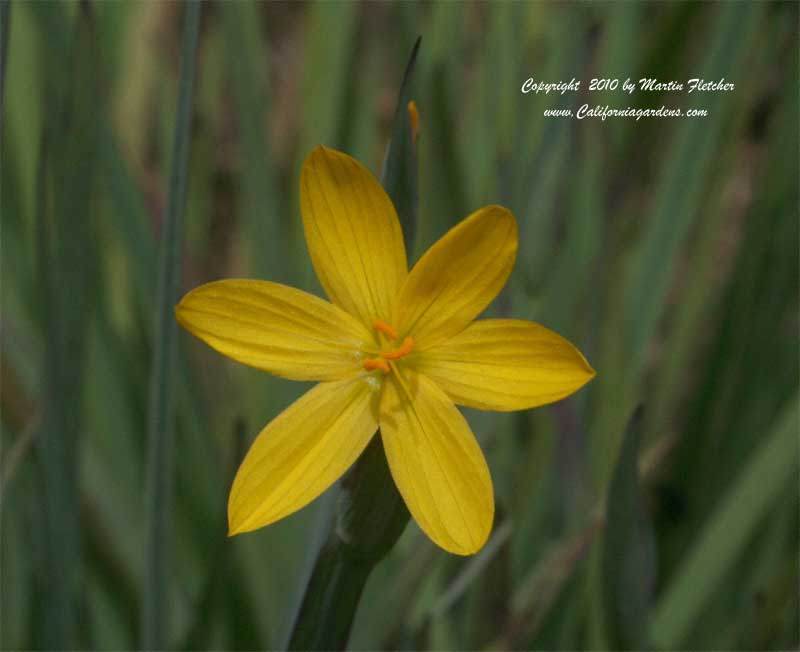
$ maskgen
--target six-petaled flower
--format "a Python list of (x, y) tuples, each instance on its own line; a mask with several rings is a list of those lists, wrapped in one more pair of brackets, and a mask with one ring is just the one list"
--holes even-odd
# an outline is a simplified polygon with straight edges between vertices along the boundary
[(401, 227), (391, 201), (376, 179), (356, 159), (320, 146), (311, 153), (302, 169), (300, 195), (304, 230), (314, 268), (330, 301), (281, 284), (255, 280), (224, 280), (203, 285), (188, 293), (175, 309), (180, 324), (225, 356), (282, 377), (319, 383), (268, 424), (257, 437), (235, 477), (227, 508), (231, 535), (259, 528), (293, 513), (322, 493), (352, 465), (379, 428), (392, 476), (414, 519), (435, 543), (456, 554), (472, 554), (484, 546), (494, 518), (494, 497), (489, 468), (468, 424), (455, 404), (486, 410), (521, 410), (563, 399), (589, 381), (595, 373), (580, 352), (564, 338), (533, 322), (507, 319), (474, 320), (503, 288), (513, 267), (518, 244), (516, 220), (506, 208), (490, 205), (468, 216), (437, 241), (409, 271)]

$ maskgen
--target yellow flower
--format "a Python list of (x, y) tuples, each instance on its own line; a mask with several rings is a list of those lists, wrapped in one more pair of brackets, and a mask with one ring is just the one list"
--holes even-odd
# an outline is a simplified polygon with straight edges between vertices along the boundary
[(227, 357), (287, 379), (320, 382), (262, 429), (237, 472), (228, 502), (230, 535), (261, 528), (299, 510), (335, 482), (356, 460), (379, 428), (393, 478), (415, 521), (436, 544), (451, 552), (464, 555), (476, 552), (485, 544), (493, 523), (494, 501), (490, 470), (469, 426), (455, 404), (486, 410), (524, 410), (567, 397), (591, 379), (595, 373), (579, 351), (562, 337), (535, 323), (504, 319), (474, 320), (502, 289), (514, 264), (518, 242), (515, 218), (499, 205), (482, 208), (451, 229), (408, 271), (401, 227), (391, 200), (371, 173), (352, 157), (320, 146), (309, 155), (302, 169), (300, 195), (304, 230), (313, 265), (330, 302), (288, 286), (259, 280), (224, 280), (203, 285), (186, 294), (175, 310), (180, 325)]

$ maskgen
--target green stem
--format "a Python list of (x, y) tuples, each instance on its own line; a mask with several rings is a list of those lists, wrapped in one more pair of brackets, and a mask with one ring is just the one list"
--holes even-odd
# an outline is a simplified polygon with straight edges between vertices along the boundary
[(182, 219), (185, 203), (194, 75), (199, 23), (200, 3), (194, 0), (186, 4), (178, 104), (174, 137), (167, 210), (164, 226), (159, 277), (158, 312), (152, 375), (146, 487), (147, 495), (146, 581), (143, 605), (141, 641), (142, 649), (166, 649), (168, 642), (168, 570), (167, 553), (169, 546), (168, 528), (172, 473), (172, 418), (173, 396), (171, 376), (176, 345), (176, 326), (172, 310), (177, 298), (182, 240)]
[(289, 646), (290, 650), (308, 650), (323, 649), (344, 650), (349, 636), (353, 619), (364, 587), (374, 564), (359, 559), (350, 559), (338, 541), (330, 540), (320, 551), (313, 574), (308, 583), (308, 589)]
[(373, 568), (391, 549), (403, 531), (409, 519), (409, 513), (391, 478), (379, 432), (343, 481), (339, 498), (337, 522), (317, 558), (299, 611), (296, 618), (288, 648), (292, 650), (340, 650), (345, 648), (362, 591)]

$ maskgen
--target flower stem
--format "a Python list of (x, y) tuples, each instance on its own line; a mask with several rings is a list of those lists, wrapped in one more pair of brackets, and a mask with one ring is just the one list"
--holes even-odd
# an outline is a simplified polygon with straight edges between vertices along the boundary
[(296, 617), (288, 648), (292, 650), (340, 650), (345, 648), (361, 594), (372, 569), (391, 549), (403, 531), (409, 519), (409, 513), (391, 478), (379, 432), (343, 481), (339, 499), (337, 520), (315, 563), (301, 606)]

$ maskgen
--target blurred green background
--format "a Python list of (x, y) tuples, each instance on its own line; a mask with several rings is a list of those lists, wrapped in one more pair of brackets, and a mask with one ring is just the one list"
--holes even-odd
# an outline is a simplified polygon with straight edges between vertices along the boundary
[[(594, 382), (566, 401), (527, 413), (467, 413), (493, 470), (498, 514), (490, 544), (474, 558), (457, 558), (435, 547), (413, 523), (368, 582), (349, 643), (352, 649), (798, 649), (798, 7), (797, 3), (276, 3), (219, 2), (202, 5), (183, 241), (181, 291), (223, 277), (264, 277), (320, 293), (302, 238), (298, 193), (299, 165), (316, 143), (345, 150), (379, 174), (402, 73), (416, 35), (423, 37), (413, 88), (419, 111), (419, 221), (414, 258), (467, 213), (492, 202), (507, 205), (520, 221), (520, 253), (509, 286), (490, 312), (538, 321), (576, 342), (599, 373)], [(0, 641), (3, 649), (129, 649), (138, 647), (145, 579), (148, 413), (156, 317), (159, 238), (164, 223), (179, 80), (183, 4), (168, 2), (2, 2), (2, 543)], [(328, 528), (337, 489), (276, 525), (228, 540), (225, 508), (232, 475), (254, 435), (306, 387), (235, 365), (180, 332), (174, 389), (175, 438), (168, 478), (173, 491), (166, 561), (169, 647), (184, 649), (281, 649), (316, 551)], [(543, 117), (544, 109), (584, 104), (706, 108), (706, 119), (581, 120)], [(728, 79), (736, 84), (733, 93), (586, 93), (590, 78)], [(528, 77), (549, 81), (583, 79), (581, 94), (522, 95), (519, 88)]]

